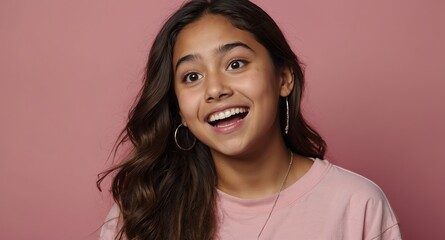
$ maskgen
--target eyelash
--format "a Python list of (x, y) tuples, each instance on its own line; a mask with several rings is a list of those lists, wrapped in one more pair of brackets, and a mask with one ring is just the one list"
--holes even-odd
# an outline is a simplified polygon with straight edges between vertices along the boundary
[[(188, 83), (190, 83), (200, 79), (203, 77), (202, 75), (196, 72), (190, 72), (186, 74), (185, 74), (183, 78), (183, 82)], [(194, 74), (198, 75), (198, 79), (194, 80), (189, 80), (188, 78), (192, 75)]]
[[(245, 60), (239, 59), (235, 59), (230, 62), (226, 68), (226, 70), (233, 71), (231, 70), (236, 70), (240, 68), (244, 67), (249, 63)], [(202, 75), (196, 72), (190, 72), (186, 74), (185, 74), (183, 78), (183, 82), (190, 83), (200, 79), (203, 77)], [(238, 62), (241, 64), (240, 65), (238, 68), (234, 69), (229, 69), (233, 63)], [(194, 80), (190, 80), (187, 78), (194, 74), (198, 75), (198, 79)]]
[[(247, 65), (249, 63), (245, 60), (239, 59), (234, 59), (236, 60), (231, 61), (228, 65), (226, 69), (226, 70), (230, 70), (229, 69), (233, 63), (237, 62), (241, 63), (240, 65), (237, 69), (238, 69), (243, 67)], [(236, 69), (232, 69), (232, 70), (236, 70)]]

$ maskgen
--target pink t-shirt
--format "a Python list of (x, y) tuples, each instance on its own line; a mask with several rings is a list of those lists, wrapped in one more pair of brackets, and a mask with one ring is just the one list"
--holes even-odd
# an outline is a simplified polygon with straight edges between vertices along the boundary
[[(366, 178), (332, 164), (325, 160), (315, 159), (313, 165), (305, 175), (282, 192), (270, 219), (259, 239), (273, 239), (284, 240), (288, 239), (309, 240), (400, 240), (401, 236), (397, 220), (384, 194), (378, 186)], [(226, 240), (235, 240), (256, 239), (269, 213), (275, 199), (276, 195), (255, 199), (243, 199), (231, 196), (218, 190), (218, 196), (219, 230), (217, 239)], [(115, 205), (106, 219), (110, 220), (102, 227), (101, 239), (106, 240), (114, 239), (119, 211)]]
[[(341, 240), (375, 239), (384, 240), (394, 240), (401, 239), (400, 232), (397, 220), (384, 194), (378, 186), (366, 178), (332, 164), (325, 160), (316, 159), (308, 172), (301, 178), (282, 192), (270, 219), (259, 239), (289, 239), (322, 240), (332, 239)], [(219, 238), (224, 240), (241, 239), (256, 239), (269, 213), (275, 199), (277, 195), (256, 199), (240, 199), (219, 191), (219, 203), (220, 225)]]

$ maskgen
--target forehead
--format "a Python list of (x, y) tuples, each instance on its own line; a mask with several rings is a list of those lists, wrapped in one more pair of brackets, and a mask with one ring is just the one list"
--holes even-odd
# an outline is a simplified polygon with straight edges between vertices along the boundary
[(173, 51), (173, 62), (175, 62), (182, 56), (189, 54), (198, 54), (212, 51), (220, 46), (229, 42), (239, 41), (247, 44), (252, 47), (262, 47), (256, 40), (254, 36), (249, 32), (236, 28), (225, 16), (209, 14), (202, 17), (198, 20), (184, 27), (178, 35)]

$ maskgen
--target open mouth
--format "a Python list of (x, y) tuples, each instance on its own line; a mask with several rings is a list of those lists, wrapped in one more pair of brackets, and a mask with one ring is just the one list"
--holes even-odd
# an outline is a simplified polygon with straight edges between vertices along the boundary
[(241, 107), (237, 107), (235, 108), (227, 109), (223, 111), (214, 113), (209, 116), (208, 119), (208, 123), (214, 127), (221, 127), (228, 126), (241, 120), (245, 118), (249, 111), (249, 109), (247, 108)]

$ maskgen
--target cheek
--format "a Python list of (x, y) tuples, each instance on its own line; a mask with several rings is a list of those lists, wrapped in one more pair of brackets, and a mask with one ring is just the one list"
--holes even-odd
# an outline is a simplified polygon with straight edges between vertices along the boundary
[(183, 119), (184, 120), (188, 122), (188, 120), (189, 122), (191, 117), (196, 116), (198, 108), (198, 104), (199, 104), (196, 94), (194, 94), (187, 92), (181, 91), (176, 93), (180, 112)]
[(243, 82), (243, 88), (247, 90), (254, 96), (262, 98), (266, 96), (274, 95), (279, 95), (278, 87), (278, 80), (274, 74), (273, 74), (269, 71), (265, 71), (261, 69), (258, 69), (258, 70), (254, 72), (249, 76), (248, 81)]

